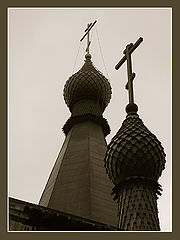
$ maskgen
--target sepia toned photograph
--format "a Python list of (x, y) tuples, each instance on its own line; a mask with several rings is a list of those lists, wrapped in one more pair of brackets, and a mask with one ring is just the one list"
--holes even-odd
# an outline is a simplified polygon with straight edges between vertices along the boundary
[(172, 8), (8, 8), (8, 167), (7, 232), (35, 232), (39, 231), (60, 232), (172, 232)]

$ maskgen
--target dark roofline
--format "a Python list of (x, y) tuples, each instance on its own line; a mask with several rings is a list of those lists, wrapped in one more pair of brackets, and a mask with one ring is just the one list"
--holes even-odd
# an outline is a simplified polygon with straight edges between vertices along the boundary
[[(62, 212), (31, 203), (9, 197), (9, 205), (10, 211), (9, 209), (10, 219), (9, 217), (10, 225), (10, 229), (13, 230), (12, 226), (13, 222), (23, 224), (32, 227), (36, 231), (121, 231), (120, 229), (104, 224), (94, 221), (73, 215)], [(24, 229), (20, 231), (25, 231)]]

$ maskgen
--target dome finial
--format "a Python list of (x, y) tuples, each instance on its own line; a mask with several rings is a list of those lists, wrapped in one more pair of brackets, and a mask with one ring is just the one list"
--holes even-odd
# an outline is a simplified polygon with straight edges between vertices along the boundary
[(127, 45), (125, 50), (123, 52), (125, 55), (119, 62), (115, 67), (116, 70), (118, 70), (123, 63), (127, 60), (127, 66), (128, 82), (125, 87), (128, 91), (129, 95), (129, 103), (126, 108), (126, 111), (127, 113), (134, 112), (136, 113), (138, 109), (136, 104), (134, 103), (133, 88), (133, 80), (135, 77), (135, 73), (132, 73), (131, 53), (138, 47), (143, 40), (143, 39), (141, 36), (136, 42), (135, 44), (131, 43)]
[(85, 37), (87, 34), (87, 45), (86, 52), (87, 52), (86, 56), (91, 56), (89, 53), (89, 49), (91, 42), (89, 38), (90, 33), (89, 35), (89, 33), (90, 31), (97, 21), (95, 20), (93, 24), (92, 23), (88, 24), (86, 29), (85, 32), (84, 36), (82, 37), (80, 41), (82, 41)]

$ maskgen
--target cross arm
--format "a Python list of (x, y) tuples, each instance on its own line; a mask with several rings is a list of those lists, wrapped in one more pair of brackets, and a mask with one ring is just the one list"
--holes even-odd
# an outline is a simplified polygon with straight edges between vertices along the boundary
[(95, 24), (97, 21), (95, 20), (93, 24), (91, 23), (87, 29), (84, 31), (86, 32), (83, 37), (82, 37), (80, 41), (82, 41), (92, 28)]
[[(136, 42), (135, 44), (131, 44), (131, 46), (129, 50), (129, 53), (132, 53), (140, 44), (143, 40), (143, 39), (141, 36)], [(117, 71), (126, 60), (127, 59), (125, 55), (117, 64), (115, 67), (115, 68)]]

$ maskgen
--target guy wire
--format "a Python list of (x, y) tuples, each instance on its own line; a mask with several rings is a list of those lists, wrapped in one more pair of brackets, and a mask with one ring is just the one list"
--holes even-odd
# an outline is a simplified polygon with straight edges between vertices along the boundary
[(77, 61), (78, 56), (79, 54), (81, 43), (80, 41), (79, 45), (76, 57), (75, 62), (73, 67), (72, 74), (74, 73), (75, 68)]
[(96, 32), (98, 40), (98, 44), (100, 49), (100, 52), (102, 59), (105, 70), (109, 81), (110, 81), (109, 75), (107, 71), (107, 70), (104, 59), (101, 46), (100, 43), (99, 35), (98, 34), (97, 27), (94, 28), (96, 28)]

